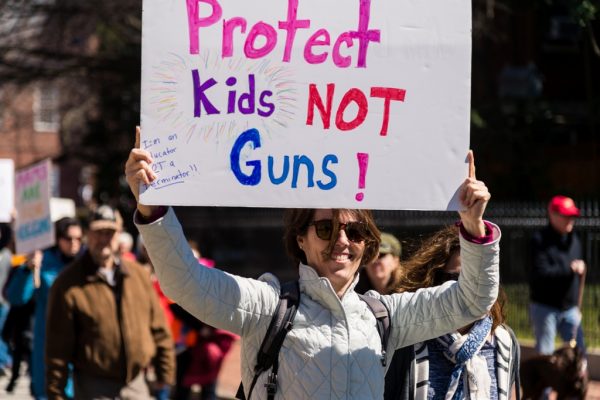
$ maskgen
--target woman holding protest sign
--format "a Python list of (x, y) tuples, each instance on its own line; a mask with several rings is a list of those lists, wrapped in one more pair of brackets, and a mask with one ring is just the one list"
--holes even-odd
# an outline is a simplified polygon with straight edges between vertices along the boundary
[[(347, 398), (382, 399), (387, 358), (398, 348), (436, 337), (470, 323), (486, 314), (497, 298), (500, 229), (482, 219), (490, 195), (484, 183), (475, 179), (473, 156), (469, 155), (469, 176), (460, 188), (461, 200), (465, 208), (461, 213), (461, 253), (463, 261), (462, 271), (457, 285), (425, 289), (416, 293), (385, 295), (368, 292), (387, 307), (392, 327), (387, 345), (384, 349), (377, 330), (375, 317), (354, 291), (360, 266), (369, 263), (377, 256), (380, 234), (369, 211), (344, 209), (291, 209), (286, 212), (284, 241), (288, 252), (298, 264), (300, 301), (293, 327), (286, 336), (279, 354), (279, 375), (274, 388), (278, 398), (301, 399)], [(258, 351), (279, 301), (280, 283), (273, 275), (266, 274), (258, 280), (231, 275), (216, 269), (202, 268), (196, 261), (172, 209), (145, 205), (139, 203), (135, 219), (165, 293), (196, 317), (213, 326), (231, 331), (242, 337), (242, 379), (248, 399)], [(139, 129), (136, 148), (132, 149), (125, 167), (126, 178), (134, 195), (139, 201), (139, 185), (149, 183), (158, 178), (151, 168), (152, 158), (148, 152), (139, 148)], [(258, 377), (251, 399), (266, 398), (270, 386), (268, 373)]]

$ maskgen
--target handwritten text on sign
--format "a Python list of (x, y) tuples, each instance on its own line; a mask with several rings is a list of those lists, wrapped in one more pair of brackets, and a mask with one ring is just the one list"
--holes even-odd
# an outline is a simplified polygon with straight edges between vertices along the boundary
[(20, 253), (27, 253), (53, 245), (55, 240), (54, 229), (50, 213), (50, 178), (51, 164), (50, 160), (46, 160), (18, 171), (15, 178), (15, 195), (17, 214), (15, 234), (16, 240), (16, 250)]
[(142, 203), (153, 204), (300, 207), (339, 207), (447, 209), (456, 208), (455, 191), (466, 175), (465, 157), (468, 146), (470, 75), (470, 3), (460, 0), (436, 0), (423, 4), (402, 1), (260, 0), (241, 2), (231, 0), (165, 0), (144, 2), (142, 90), (142, 147), (151, 153), (158, 179), (142, 190)]

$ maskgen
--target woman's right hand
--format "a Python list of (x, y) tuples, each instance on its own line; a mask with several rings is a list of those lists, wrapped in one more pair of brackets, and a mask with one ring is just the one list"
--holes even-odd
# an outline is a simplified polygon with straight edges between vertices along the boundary
[(150, 165), (153, 161), (149, 152), (140, 148), (140, 135), (141, 131), (139, 125), (136, 129), (136, 140), (134, 148), (130, 151), (129, 156), (125, 165), (125, 174), (127, 182), (137, 202), (137, 210), (145, 217), (149, 217), (157, 207), (140, 204), (139, 199), (139, 188), (141, 183), (148, 185), (157, 178), (156, 174), (152, 171)]

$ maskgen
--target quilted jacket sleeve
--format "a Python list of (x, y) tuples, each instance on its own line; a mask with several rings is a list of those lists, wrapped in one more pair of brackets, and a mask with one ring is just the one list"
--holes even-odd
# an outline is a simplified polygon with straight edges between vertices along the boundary
[(458, 282), (447, 282), (441, 286), (419, 290), (413, 293), (403, 293), (380, 297), (390, 310), (392, 331), (389, 345), (395, 349), (440, 336), (464, 326), (480, 318), (487, 313), (497, 298), (499, 282), (499, 248), (500, 232), (498, 226), (494, 225), (494, 240), (486, 244), (474, 244), (460, 237), (461, 251), (461, 272)]
[(165, 216), (149, 224), (136, 224), (142, 236), (162, 289), (167, 296), (200, 320), (208, 324), (243, 336), (247, 333), (253, 331), (262, 319), (270, 320), (278, 301), (279, 289), (276, 284), (235, 276), (213, 268), (207, 268), (200, 265), (192, 253), (181, 227), (172, 209), (170, 207)]

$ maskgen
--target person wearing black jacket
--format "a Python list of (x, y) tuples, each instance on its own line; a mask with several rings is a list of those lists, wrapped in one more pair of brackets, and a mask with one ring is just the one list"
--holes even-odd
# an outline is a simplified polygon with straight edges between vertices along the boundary
[(552, 354), (554, 350), (554, 343), (557, 331), (565, 343), (576, 338), (578, 347), (585, 353), (580, 307), (581, 291), (586, 269), (586, 265), (582, 258), (582, 248), (580, 240), (573, 230), (576, 217), (580, 216), (580, 212), (571, 198), (563, 196), (554, 196), (548, 206), (549, 225), (533, 235), (533, 263), (529, 275), (530, 297), (530, 315), (536, 340), (536, 350), (541, 354)]

